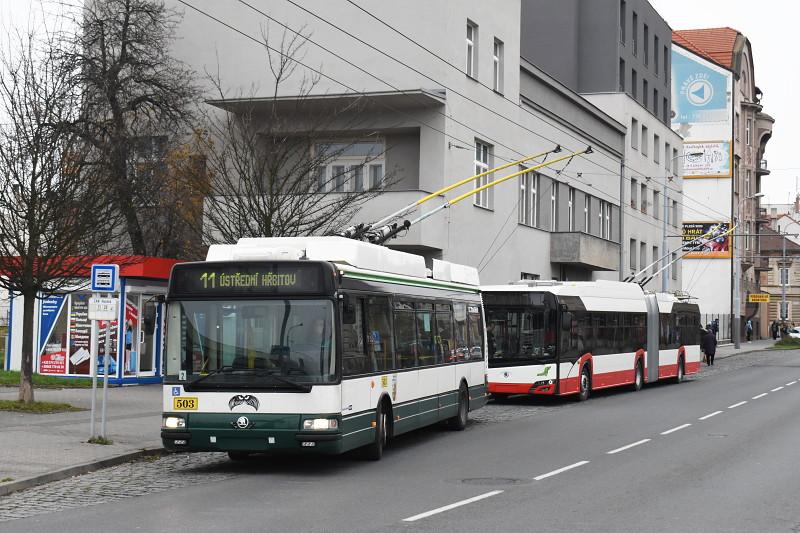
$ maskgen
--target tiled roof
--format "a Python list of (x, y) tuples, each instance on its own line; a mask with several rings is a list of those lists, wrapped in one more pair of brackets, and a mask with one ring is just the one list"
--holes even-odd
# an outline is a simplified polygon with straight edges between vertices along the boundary
[(714, 28), (673, 31), (673, 42), (701, 56), (729, 69), (733, 69), (733, 55), (736, 39), (739, 34), (737, 30), (727, 27)]
[[(784, 237), (770, 228), (765, 227), (760, 230), (760, 249), (762, 253), (774, 252), (781, 253), (783, 244)], [(800, 245), (787, 238), (786, 240), (786, 250), (787, 254), (792, 254), (797, 255), (800, 251)]]

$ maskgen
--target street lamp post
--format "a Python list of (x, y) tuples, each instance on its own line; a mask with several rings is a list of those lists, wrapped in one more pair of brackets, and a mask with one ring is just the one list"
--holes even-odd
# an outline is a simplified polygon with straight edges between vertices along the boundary
[[(733, 330), (734, 349), (740, 349), (740, 331), (741, 325), (740, 321), (741, 303), (740, 285), (741, 269), (741, 264), (737, 246), (736, 245), (736, 231), (732, 236), (734, 281)], [(737, 206), (737, 214), (741, 210), (741, 206), (747, 201), (763, 197), (765, 193), (758, 193), (741, 199)], [(734, 222), (738, 224), (739, 216), (734, 216)]]

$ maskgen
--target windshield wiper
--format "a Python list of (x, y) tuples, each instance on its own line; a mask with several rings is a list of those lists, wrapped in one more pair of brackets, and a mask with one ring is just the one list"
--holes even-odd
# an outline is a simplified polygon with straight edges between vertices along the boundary
[(291, 380), (270, 372), (266, 372), (261, 370), (255, 372), (256, 376), (263, 377), (269, 377), (279, 382), (287, 385), (301, 391), (306, 392), (311, 392), (311, 386), (299, 383)]
[(204, 376), (202, 376), (195, 380), (189, 383), (189, 385), (193, 385), (198, 383), (214, 375), (221, 373), (221, 372), (232, 371), (234, 370), (233, 366), (229, 365), (224, 365), (216, 369), (211, 371)]

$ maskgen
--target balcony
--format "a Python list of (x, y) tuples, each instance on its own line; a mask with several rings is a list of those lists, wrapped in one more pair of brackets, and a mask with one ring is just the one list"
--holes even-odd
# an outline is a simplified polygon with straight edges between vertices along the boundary
[(770, 173), (766, 159), (762, 159), (758, 161), (758, 166), (756, 172), (757, 175), (762, 176), (769, 175)]
[(580, 232), (553, 232), (550, 238), (550, 262), (581, 267), (594, 271), (613, 271), (618, 268), (619, 254), (619, 244), (595, 236)]
[(769, 257), (760, 257), (755, 260), (754, 268), (756, 272), (767, 272), (771, 271), (771, 267), (769, 264)]

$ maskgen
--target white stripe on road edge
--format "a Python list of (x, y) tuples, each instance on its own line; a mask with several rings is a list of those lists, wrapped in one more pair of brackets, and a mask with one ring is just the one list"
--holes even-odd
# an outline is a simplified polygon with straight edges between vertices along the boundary
[(731, 409), (738, 407), (747, 403), (747, 401), (742, 401), (735, 404), (729, 406), (728, 408)]
[(584, 460), (562, 468), (552, 471), (548, 473), (537, 476), (533, 478), (536, 482), (541, 480), (564, 472), (584, 465), (589, 463), (589, 461)]
[(778, 386), (780, 387), (777, 387), (773, 389), (771, 389), (771, 392), (776, 392), (784, 388), (783, 386)]
[(755, 400), (763, 397), (767, 395), (769, 393), (763, 393), (756, 396), (752, 397), (753, 400)]
[(635, 442), (617, 449), (607, 452), (607, 454), (615, 454), (645, 443), (649, 442), (651, 439), (642, 439), (642, 440)]
[(503, 493), (503, 490), (495, 490), (470, 498), (432, 510), (416, 515), (403, 519), (406, 522), (411, 522), (453, 509), (465, 505), (491, 497)]
[(716, 411), (714, 412), (699, 418), (698, 420), (705, 420), (712, 417), (722, 413), (722, 411)]
[(667, 435), (685, 428), (691, 426), (691, 423), (687, 423), (680, 426), (675, 427), (666, 431), (662, 432), (661, 435)]
[(795, 384), (796, 383), (798, 382), (795, 380), (796, 381), (792, 381), (786, 384), (786, 386), (790, 386)]

